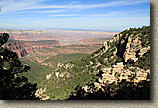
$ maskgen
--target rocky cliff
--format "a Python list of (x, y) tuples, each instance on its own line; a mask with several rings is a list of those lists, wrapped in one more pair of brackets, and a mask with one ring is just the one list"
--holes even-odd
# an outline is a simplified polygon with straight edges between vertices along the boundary
[[(150, 40), (150, 26), (144, 26), (141, 28), (131, 28), (115, 35), (112, 40), (104, 42), (100, 49), (88, 56), (79, 60), (74, 61), (66, 63), (59, 63), (52, 73), (48, 74), (45, 79), (49, 80), (43, 89), (48, 92), (46, 92), (47, 99), (54, 99), (52, 100), (61, 99), (65, 99), (69, 98), (72, 99), (76, 99), (79, 95), (80, 99), (113, 99), (114, 96), (116, 100), (117, 99), (150, 99)], [(89, 94), (93, 94), (89, 98), (85, 98)], [(98, 98), (99, 94), (105, 94)]]
[(26, 49), (25, 50), (24, 45), (17, 42), (10, 42), (4, 45), (6, 46), (6, 47), (13, 51), (17, 53), (18, 57), (22, 57), (27, 55), (28, 53)]
[[(107, 91), (107, 85), (117, 85), (122, 86), (122, 81), (129, 82), (127, 83), (132, 84), (136, 86), (139, 85), (140, 82), (145, 81), (150, 82), (150, 31), (150, 26), (146, 27), (146, 26), (141, 27), (143, 28), (131, 28), (120, 33), (115, 35), (112, 40), (105, 42), (104, 43), (100, 49), (92, 54), (91, 58), (94, 60), (90, 60), (91, 64), (92, 67), (97, 69), (96, 72), (99, 78), (90, 86), (87, 85), (81, 88), (87, 92), (91, 92), (94, 93), (100, 90), (104, 91), (103, 92)], [(107, 92), (114, 92), (110, 94), (113, 98), (114, 97), (118, 94), (115, 94), (119, 87), (117, 88), (110, 88), (112, 89)], [(150, 97), (150, 92), (148, 92), (148, 100)], [(98, 70), (99, 73), (97, 73)], [(149, 87), (148, 85), (147, 88)], [(137, 99), (139, 98), (138, 96)]]
[(4, 45), (7, 47), (11, 50), (16, 52), (18, 56), (18, 57), (22, 57), (27, 55), (28, 54), (32, 53), (36, 53), (36, 51), (46, 48), (48, 48), (54, 46), (60, 46), (60, 45), (59, 41), (55, 40), (49, 40), (43, 41), (45, 40), (35, 41), (18, 41), (12, 40), (10, 41), (6, 44)]

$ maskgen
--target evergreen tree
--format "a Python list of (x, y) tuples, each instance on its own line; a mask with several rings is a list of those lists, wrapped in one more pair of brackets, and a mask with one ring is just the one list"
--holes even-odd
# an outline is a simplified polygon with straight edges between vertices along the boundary
[(30, 67), (26, 65), (22, 65), (18, 58), (17, 54), (14, 52), (9, 50), (8, 48), (4, 47), (4, 43), (8, 42), (9, 34), (5, 33), (1, 33), (0, 36), (0, 99), (3, 100), (16, 100), (39, 99), (35, 97), (35, 93), (37, 89), (37, 84), (33, 84), (29, 83), (27, 78), (23, 76), (22, 75), (23, 72), (27, 72), (30, 68)]

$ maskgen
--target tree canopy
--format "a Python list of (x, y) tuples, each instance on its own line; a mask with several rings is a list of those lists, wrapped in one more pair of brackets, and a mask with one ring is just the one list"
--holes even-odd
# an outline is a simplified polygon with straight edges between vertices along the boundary
[(24, 72), (26, 72), (31, 68), (27, 65), (24, 65), (20, 62), (16, 53), (12, 51), (11, 52), (8, 48), (4, 47), (4, 44), (8, 41), (9, 35), (10, 34), (5, 33), (1, 33), (0, 36), (0, 99), (3, 100), (25, 100), (40, 99), (35, 96), (35, 93), (37, 89), (37, 84), (31, 84), (26, 77), (22, 76), (23, 71)]

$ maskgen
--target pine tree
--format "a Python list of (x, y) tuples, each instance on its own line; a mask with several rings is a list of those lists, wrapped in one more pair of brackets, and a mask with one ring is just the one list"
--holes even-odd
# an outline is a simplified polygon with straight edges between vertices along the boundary
[(4, 44), (8, 41), (9, 35), (10, 34), (5, 33), (1, 33), (0, 36), (0, 99), (3, 100), (25, 100), (40, 99), (35, 97), (35, 93), (37, 89), (37, 84), (33, 84), (29, 83), (27, 78), (23, 76), (22, 75), (23, 72), (27, 72), (30, 68), (28, 65), (24, 65), (20, 62), (16, 53), (12, 51), (11, 52), (8, 48), (4, 47)]

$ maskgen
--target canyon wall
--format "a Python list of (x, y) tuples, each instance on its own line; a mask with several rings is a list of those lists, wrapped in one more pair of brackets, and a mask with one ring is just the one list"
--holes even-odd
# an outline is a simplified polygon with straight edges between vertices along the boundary
[(28, 54), (32, 53), (36, 53), (36, 51), (41, 50), (45, 48), (49, 48), (53, 46), (60, 46), (60, 45), (59, 41), (55, 40), (51, 40), (47, 41), (12, 41), (14, 42), (10, 41), (6, 44), (5, 45), (6, 47), (13, 51), (17, 53), (18, 57), (22, 57), (27, 55)]

